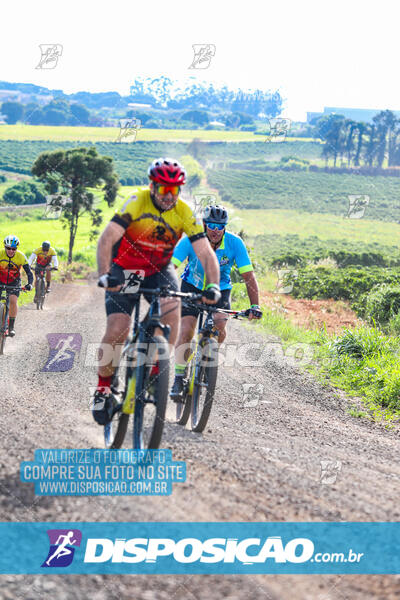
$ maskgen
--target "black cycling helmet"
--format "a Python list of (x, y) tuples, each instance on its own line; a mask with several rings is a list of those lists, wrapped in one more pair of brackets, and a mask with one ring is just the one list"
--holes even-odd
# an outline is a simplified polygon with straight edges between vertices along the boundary
[(208, 205), (204, 210), (203, 217), (203, 221), (207, 223), (208, 222), (212, 222), (226, 225), (228, 222), (228, 212), (224, 206), (214, 205)]
[(48, 251), (50, 248), (50, 242), (48, 241), (44, 241), (42, 244), (42, 250), (44, 251)]

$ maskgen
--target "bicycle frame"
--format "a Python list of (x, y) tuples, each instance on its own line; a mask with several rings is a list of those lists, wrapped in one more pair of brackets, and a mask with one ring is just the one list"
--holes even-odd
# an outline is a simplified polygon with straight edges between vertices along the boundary
[(161, 324), (161, 311), (160, 298), (157, 294), (152, 301), (145, 318), (139, 323), (140, 301), (140, 295), (135, 308), (135, 313), (133, 327), (133, 336), (132, 343), (138, 342), (138, 365), (136, 369), (135, 404), (134, 427), (134, 438), (137, 439), (142, 435), (143, 419), (144, 391), (145, 370), (150, 367), (146, 362), (146, 355), (156, 328), (160, 328), (166, 340), (168, 341), (170, 330), (169, 326)]
[(15, 287), (9, 286), (2, 284), (4, 285), (0, 285), (0, 304), (3, 310), (0, 312), (2, 313), (1, 318), (4, 324), (0, 323), (0, 355), (4, 354), (4, 348), (6, 336), (9, 320), (9, 296), (18, 291), (22, 291), (22, 287)]
[[(176, 420), (178, 424), (185, 425), (191, 413), (192, 416), (192, 430), (201, 432), (205, 427), (211, 407), (213, 390), (207, 401), (207, 407), (205, 411), (201, 410), (201, 414), (198, 419), (198, 407), (199, 389), (205, 387), (203, 380), (205, 366), (215, 368), (219, 366), (212, 363), (216, 357), (213, 352), (218, 351), (218, 340), (219, 332), (215, 325), (213, 315), (218, 312), (234, 318), (246, 317), (249, 311), (236, 311), (220, 308), (216, 308), (208, 304), (201, 304), (188, 301), (187, 305), (200, 310), (197, 319), (196, 334), (192, 340), (189, 354), (186, 363), (182, 398), (182, 402), (176, 402)], [(214, 380), (211, 384), (211, 391), (216, 382), (216, 371), (212, 371)], [(209, 347), (205, 355), (207, 344)], [(202, 361), (206, 359), (206, 365)]]
[[(169, 339), (170, 327), (161, 322), (162, 315), (160, 298), (165, 297), (181, 297), (197, 299), (199, 295), (182, 293), (163, 287), (154, 289), (141, 289), (133, 295), (138, 297), (134, 307), (132, 333), (124, 344), (113, 384), (116, 391), (119, 387), (118, 373), (122, 365), (126, 368), (122, 389), (118, 393), (122, 393), (121, 402), (114, 410), (114, 414), (120, 413), (117, 432), (114, 440), (118, 438), (117, 445), (111, 440), (112, 432), (111, 423), (105, 426), (105, 439), (107, 447), (120, 448), (125, 435), (128, 422), (129, 414), (133, 414), (133, 448), (140, 448), (145, 447), (143, 428), (144, 424), (145, 406), (149, 403), (154, 404), (156, 419), (158, 418), (158, 409), (165, 411), (168, 394), (168, 370), (169, 356), (168, 347), (165, 343)], [(147, 390), (153, 365), (164, 365), (154, 379), (159, 382), (163, 377), (163, 384), (155, 395)], [(152, 296), (149, 308), (144, 318), (139, 322), (140, 310), (140, 295)], [(156, 441), (150, 443), (158, 444), (162, 434), (162, 427), (156, 431), (152, 429), (151, 437), (155, 436)], [(162, 348), (162, 354), (158, 355), (159, 348)], [(157, 334), (158, 328), (162, 335)], [(124, 359), (132, 363), (127, 362), (123, 364)], [(149, 345), (154, 342), (153, 347)], [(134, 364), (132, 358), (136, 359)], [(160, 400), (160, 389), (162, 396)]]
[[(187, 365), (189, 366), (192, 360), (194, 360), (198, 353), (200, 343), (205, 339), (212, 337), (218, 338), (218, 333), (215, 328), (213, 318), (213, 314), (216, 310), (207, 310), (206, 314), (204, 310), (199, 313), (198, 319), (196, 339), (195, 339), (193, 351), (188, 358)], [(193, 373), (190, 382), (189, 380), (188, 394), (192, 397), (194, 385), (198, 371), (199, 365), (196, 365), (196, 369), (193, 369)], [(202, 326), (204, 321), (204, 327)]]
[(13, 294), (13, 292), (22, 291), (22, 287), (13, 287), (0, 284), (0, 302), (4, 304), (6, 309), (5, 316), (5, 321), (4, 319), (5, 324), (3, 329), (0, 329), (0, 334), (4, 334), (7, 329), (8, 325), (9, 309), (9, 296)]

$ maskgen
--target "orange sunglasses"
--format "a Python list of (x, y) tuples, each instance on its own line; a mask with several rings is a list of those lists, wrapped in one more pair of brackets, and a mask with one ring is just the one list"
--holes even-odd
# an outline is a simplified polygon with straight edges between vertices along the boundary
[(179, 194), (180, 188), (180, 186), (176, 185), (167, 185), (159, 184), (157, 187), (157, 191), (160, 195), (164, 195), (168, 193), (170, 191), (172, 195), (176, 195)]

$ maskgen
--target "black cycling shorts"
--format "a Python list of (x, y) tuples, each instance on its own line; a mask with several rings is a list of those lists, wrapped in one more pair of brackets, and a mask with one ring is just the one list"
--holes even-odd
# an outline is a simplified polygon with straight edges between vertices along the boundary
[[(11, 285), (11, 283), (7, 285), (7, 284), (4, 284), (0, 283), (0, 285), (6, 285), (6, 287), (12, 288), (15, 287), (21, 287), (21, 279), (16, 279)], [(9, 295), (14, 295), (18, 298), (20, 294), (20, 291), (16, 291)]]
[[(106, 291), (105, 296), (106, 316), (117, 313), (123, 313), (131, 316), (138, 299), (138, 294), (127, 294), (123, 293)], [(139, 289), (144, 288), (156, 288), (161, 286), (168, 285), (175, 291), (179, 291), (179, 282), (173, 265), (170, 263), (160, 271), (143, 279)], [(112, 277), (116, 277), (121, 283), (124, 283), (124, 276), (122, 267), (113, 263), (110, 273)], [(144, 295), (149, 304), (152, 300), (152, 296)]]
[[(230, 309), (231, 306), (230, 301), (231, 289), (221, 290), (221, 297), (219, 301), (211, 306), (218, 308)], [(188, 316), (193, 316), (197, 318), (199, 314), (200, 311), (201, 310), (191, 306), (186, 306), (182, 299), (181, 317)], [(182, 279), (181, 287), (181, 291), (184, 292), (201, 293), (202, 290), (183, 280)]]

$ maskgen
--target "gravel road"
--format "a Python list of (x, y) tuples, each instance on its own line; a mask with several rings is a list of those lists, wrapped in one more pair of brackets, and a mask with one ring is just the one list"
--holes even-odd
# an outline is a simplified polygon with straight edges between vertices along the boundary
[[(84, 366), (87, 344), (100, 342), (105, 322), (103, 292), (93, 284), (56, 284), (42, 313), (29, 304), (21, 308), (16, 323), (17, 337), (7, 341), (6, 354), (0, 358), (1, 419), (0, 500), (1, 521), (394, 521), (400, 520), (399, 496), (400, 466), (398, 459), (399, 431), (353, 418), (346, 411), (349, 401), (341, 394), (322, 386), (283, 357), (271, 355), (262, 367), (249, 367), (235, 364), (220, 370), (217, 397), (208, 427), (202, 436), (173, 424), (172, 406), (168, 410), (162, 446), (172, 449), (174, 459), (187, 461), (187, 482), (175, 485), (172, 497), (105, 498), (75, 497), (35, 497), (32, 485), (19, 482), (19, 465), (21, 460), (32, 460), (35, 448), (80, 448), (103, 447), (102, 429), (93, 422), (89, 409), (89, 388), (96, 384), (95, 368)], [(263, 576), (143, 576), (37, 576), (0, 576), (0, 599), (51, 599), (191, 600), (222, 599), (283, 600), (295, 598), (299, 600), (389, 599), (400, 598), (400, 576)], [(41, 373), (48, 354), (47, 333), (81, 333), (82, 348), (72, 370), (64, 373)], [(228, 343), (268, 342), (268, 338), (257, 333), (257, 325), (230, 322)], [(321, 460), (336, 463), (336, 470), (328, 482), (327, 475), (321, 472)], [(244, 399), (242, 384), (254, 384), (250, 401)]]

